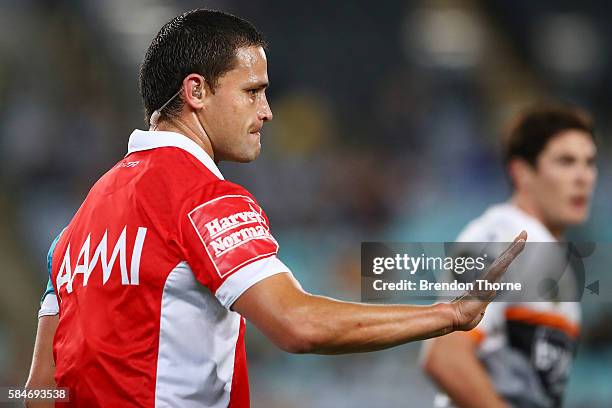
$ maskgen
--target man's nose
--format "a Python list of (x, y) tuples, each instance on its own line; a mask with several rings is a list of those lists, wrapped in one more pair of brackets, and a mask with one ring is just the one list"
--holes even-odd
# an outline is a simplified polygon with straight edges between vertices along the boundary
[(596, 175), (596, 169), (595, 169), (587, 164), (581, 166), (578, 170), (576, 180), (578, 184), (583, 185), (590, 185), (594, 182)]
[(258, 118), (263, 121), (269, 121), (273, 119), (273, 114), (272, 112), (269, 104), (266, 97), (264, 96), (263, 100), (258, 110)]

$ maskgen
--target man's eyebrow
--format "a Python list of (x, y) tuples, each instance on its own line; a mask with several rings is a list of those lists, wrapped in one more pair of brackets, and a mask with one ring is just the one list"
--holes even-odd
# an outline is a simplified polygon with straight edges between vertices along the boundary
[(254, 81), (256, 82), (248, 83), (247, 83), (246, 87), (250, 89), (260, 89), (267, 88), (269, 85), (269, 81)]

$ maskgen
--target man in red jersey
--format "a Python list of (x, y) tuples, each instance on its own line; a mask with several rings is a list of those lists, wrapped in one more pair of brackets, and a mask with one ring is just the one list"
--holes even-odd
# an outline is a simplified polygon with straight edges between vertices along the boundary
[[(461, 300), (432, 306), (372, 305), (343, 302), (306, 293), (277, 256), (278, 244), (270, 232), (268, 219), (252, 195), (242, 187), (225, 180), (216, 165), (220, 160), (250, 162), (260, 153), (260, 130), (273, 117), (265, 95), (268, 82), (264, 39), (249, 22), (217, 11), (195, 10), (182, 14), (165, 25), (151, 43), (141, 68), (140, 86), (150, 130), (135, 130), (130, 137), (127, 156), (97, 181), (74, 217), (50, 251), (50, 273), (53, 290), (45, 297), (28, 388), (51, 384), (70, 389), (70, 401), (57, 406), (98, 407), (249, 407), (249, 393), (244, 339), (245, 317), (277, 345), (288, 352), (329, 354), (373, 351), (458, 330), (469, 330), (479, 322), (492, 293), (477, 293), (483, 302)], [(490, 279), (498, 279), (524, 246), (524, 232), (491, 268)], [(49, 350), (54, 331), (53, 355)]]

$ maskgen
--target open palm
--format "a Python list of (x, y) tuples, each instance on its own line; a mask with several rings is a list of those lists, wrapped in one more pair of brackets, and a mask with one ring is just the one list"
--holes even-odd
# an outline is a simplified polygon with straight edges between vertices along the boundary
[[(487, 306), (493, 299), (497, 293), (493, 290), (487, 290), (479, 289), (476, 285), (474, 289), (457, 298), (451, 303), (455, 314), (454, 330), (470, 330), (476, 327), (483, 317)], [(523, 250), (527, 236), (526, 231), (522, 231), (514, 240), (512, 244), (494, 261), (487, 271), (483, 279), (492, 283), (500, 281), (509, 266)]]

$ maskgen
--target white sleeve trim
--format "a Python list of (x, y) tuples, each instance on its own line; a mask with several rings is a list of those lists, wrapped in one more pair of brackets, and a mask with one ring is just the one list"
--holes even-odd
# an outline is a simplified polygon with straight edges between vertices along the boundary
[(50, 293), (45, 296), (40, 309), (38, 313), (38, 317), (49, 316), (55, 315), (59, 314), (59, 307), (56, 295), (54, 293)]
[(229, 309), (238, 298), (249, 288), (260, 281), (266, 278), (279, 273), (288, 273), (292, 275), (290, 269), (275, 255), (271, 256), (251, 263), (235, 272), (228, 277), (217, 290), (215, 295), (223, 306)]

